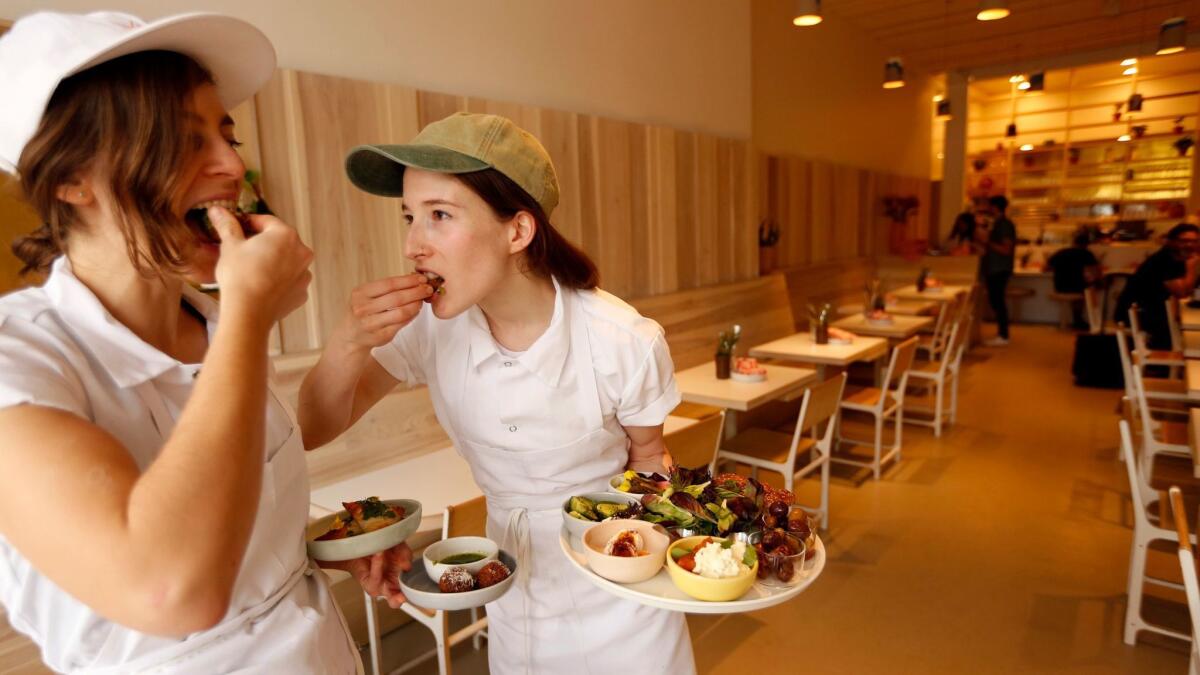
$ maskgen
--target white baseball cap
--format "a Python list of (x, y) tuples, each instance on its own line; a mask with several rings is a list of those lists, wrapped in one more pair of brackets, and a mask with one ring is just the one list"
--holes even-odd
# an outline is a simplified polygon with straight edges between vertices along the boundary
[(177, 51), (194, 59), (212, 73), (221, 101), (228, 110), (253, 95), (271, 76), (277, 63), (273, 46), (261, 31), (241, 19), (209, 13), (191, 13), (169, 17), (149, 23), (132, 15), (115, 12), (77, 14), (38, 12), (19, 19), (0, 40), (0, 91), (4, 92), (4, 103), (0, 107), (0, 169), (13, 173), (24, 147), (35, 134), (46, 107), (59, 83), (69, 76), (118, 57), (149, 50)]

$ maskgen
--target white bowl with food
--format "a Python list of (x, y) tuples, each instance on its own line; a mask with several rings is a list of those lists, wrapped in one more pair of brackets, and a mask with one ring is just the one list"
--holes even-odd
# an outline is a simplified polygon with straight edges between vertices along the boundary
[(314, 560), (329, 561), (344, 561), (368, 556), (393, 547), (403, 542), (417, 530), (422, 516), (422, 507), (418, 501), (407, 499), (393, 499), (383, 500), (374, 497), (353, 502), (342, 502), (347, 508), (334, 514), (317, 519), (309, 524), (306, 531), (306, 544), (308, 553)]
[(640, 495), (635, 495), (617, 492), (593, 492), (570, 497), (564, 502), (562, 514), (564, 524), (571, 534), (581, 537), (590, 527), (611, 517), (616, 513), (640, 501)]
[(409, 602), (416, 606), (432, 610), (455, 611), (480, 607), (498, 599), (511, 589), (518, 571), (518, 561), (506, 551), (500, 550), (496, 559), (490, 560), (476, 573), (467, 572), (462, 566), (449, 569), (436, 579), (431, 579), (424, 565), (414, 565), (411, 570), (401, 575), (400, 580), (401, 590)]
[(485, 537), (471, 536), (460, 536), (442, 540), (429, 545), (422, 554), (422, 561), (429, 577), (437, 580), (451, 567), (465, 567), (470, 573), (475, 574), (490, 561), (497, 559), (499, 547), (495, 542)]
[(585, 557), (590, 568), (599, 576), (618, 583), (635, 583), (652, 578), (661, 570), (671, 538), (660, 525), (638, 520), (613, 520), (594, 525), (587, 530), (582, 539)]

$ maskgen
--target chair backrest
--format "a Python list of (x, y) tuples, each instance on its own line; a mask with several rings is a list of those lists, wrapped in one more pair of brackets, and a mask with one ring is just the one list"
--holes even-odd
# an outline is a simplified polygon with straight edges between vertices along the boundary
[(1084, 291), (1084, 302), (1086, 314), (1089, 326), (1089, 332), (1092, 334), (1100, 334), (1102, 331), (1102, 324), (1101, 309), (1098, 295), (1094, 287), (1088, 286)]
[(963, 338), (965, 334), (962, 322), (951, 323), (949, 334), (942, 353), (938, 368), (939, 373), (943, 375), (950, 369), (957, 364), (958, 359), (961, 357)]
[(949, 319), (951, 313), (957, 309), (956, 300), (949, 301), (940, 303), (937, 312), (932, 337), (933, 344), (939, 349), (944, 347), (947, 334), (946, 331), (951, 322)]
[(678, 465), (689, 468), (712, 465), (723, 434), (726, 411), (721, 411), (701, 419), (698, 423), (665, 436), (664, 440), (674, 462)]
[(1145, 340), (1145, 334), (1140, 330), (1139, 309), (1138, 305), (1135, 303), (1130, 306), (1128, 311), (1129, 319), (1129, 327), (1132, 337), (1134, 346), (1133, 351), (1134, 354), (1143, 354), (1147, 352), (1147, 346)]
[(793, 450), (804, 430), (815, 430), (816, 434), (831, 438), (830, 431), (833, 424), (829, 424), (839, 412), (841, 400), (848, 374), (844, 372), (810, 388), (805, 393), (793, 441)]
[(1192, 625), (1192, 651), (1195, 652), (1200, 642), (1200, 583), (1198, 583), (1196, 566), (1187, 517), (1181, 492), (1178, 486), (1173, 486), (1168, 490), (1179, 542), (1178, 552), (1187, 603)]
[(462, 536), (486, 536), (487, 510), (485, 497), (481, 496), (465, 502), (447, 507), (443, 518), (443, 538)]
[[(918, 340), (915, 336), (893, 347), (892, 356), (883, 383), (885, 393), (889, 390), (894, 390), (898, 399), (902, 398), (907, 382), (908, 374), (915, 357)], [(880, 396), (880, 406), (886, 401), (886, 396)]]
[(1149, 526), (1146, 509), (1148, 502), (1140, 475), (1141, 470), (1138, 459), (1138, 453), (1134, 452), (1130, 425), (1124, 420), (1120, 420), (1119, 425), (1121, 441), (1121, 450), (1124, 457), (1134, 511), (1135, 527), (1145, 527)]
[(1171, 340), (1172, 350), (1178, 352), (1183, 350), (1183, 343), (1179, 320), (1178, 300), (1174, 297), (1170, 297), (1165, 300), (1166, 312)]
[(1115, 330), (1115, 335), (1118, 345), (1118, 349), (1120, 356), (1126, 397), (1136, 406), (1137, 405), (1136, 392), (1134, 388), (1133, 373), (1133, 365), (1128, 340), (1128, 336), (1124, 327), (1118, 323)]

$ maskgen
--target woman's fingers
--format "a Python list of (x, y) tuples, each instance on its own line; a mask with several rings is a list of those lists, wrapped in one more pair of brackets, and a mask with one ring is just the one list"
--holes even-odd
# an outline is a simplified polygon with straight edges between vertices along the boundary
[(415, 273), (400, 276), (388, 277), (368, 282), (358, 287), (353, 291), (352, 298), (355, 303), (368, 301), (393, 292), (411, 289), (424, 285), (428, 285), (428, 279), (422, 274)]

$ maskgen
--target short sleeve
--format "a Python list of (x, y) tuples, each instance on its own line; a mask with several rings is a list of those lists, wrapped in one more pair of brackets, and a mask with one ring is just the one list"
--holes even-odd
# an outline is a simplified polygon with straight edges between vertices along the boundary
[(428, 342), (426, 338), (430, 323), (430, 308), (426, 304), (415, 319), (399, 331), (390, 343), (372, 349), (372, 355), (391, 376), (407, 384), (422, 384), (426, 382), (426, 375), (423, 368), (425, 347)]
[(624, 388), (617, 406), (617, 419), (624, 426), (646, 427), (663, 424), (670, 412), (679, 405), (681, 398), (674, 377), (674, 366), (661, 328), (654, 339), (641, 365)]
[(0, 316), (0, 409), (26, 404), (38, 405), (60, 409), (87, 418), (87, 398), (83, 386), (73, 368), (60, 351), (54, 348), (52, 336), (43, 329), (29, 322)]

